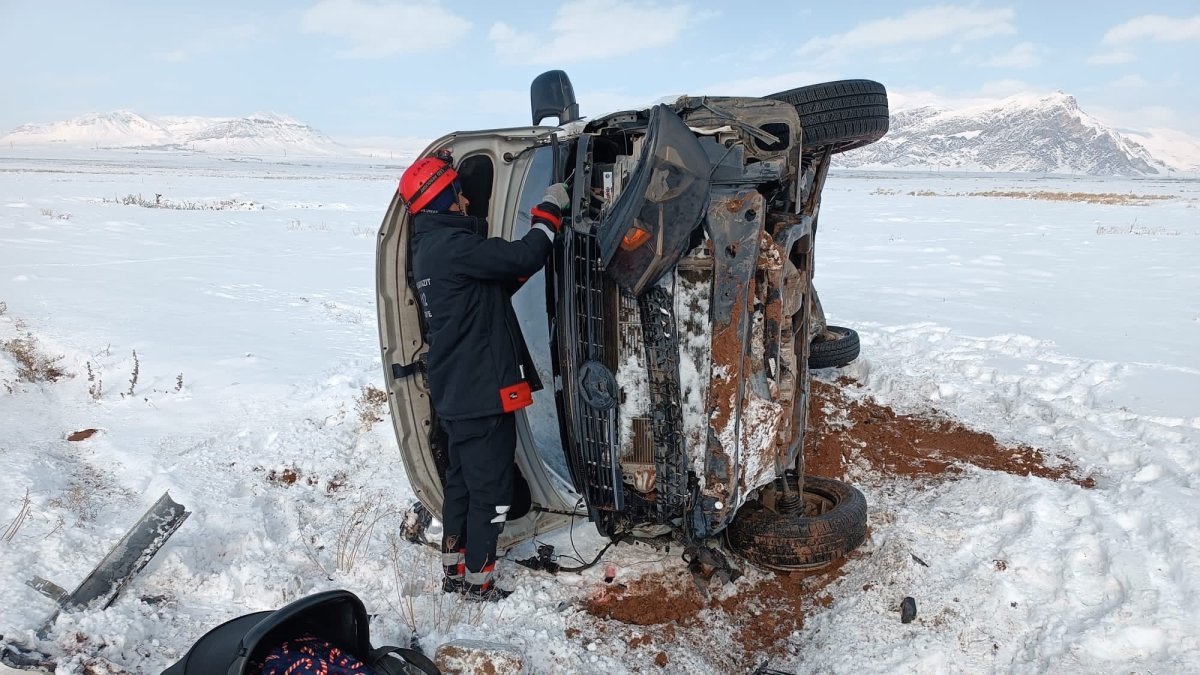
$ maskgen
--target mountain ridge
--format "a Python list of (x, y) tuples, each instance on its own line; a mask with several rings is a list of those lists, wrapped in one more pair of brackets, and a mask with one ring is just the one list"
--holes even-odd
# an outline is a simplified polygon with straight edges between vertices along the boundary
[(1155, 135), (1149, 132), (1135, 140), (1132, 133), (1123, 133), (1082, 110), (1074, 97), (1061, 91), (1043, 95), (1020, 94), (996, 101), (956, 107), (930, 104), (914, 105), (892, 111), (890, 132), (876, 143), (838, 155), (835, 165), (848, 168), (910, 169), (936, 168), (945, 170), (1052, 173), (1130, 176), (1164, 175), (1176, 171), (1200, 171), (1200, 156), (1186, 153), (1165, 156), (1161, 148), (1171, 146), (1156, 142), (1160, 154), (1152, 153), (1144, 143), (1154, 141)]
[(25, 124), (0, 137), (0, 142), (12, 145), (58, 145), (107, 149), (160, 150), (186, 150), (227, 154), (281, 154), (346, 155), (354, 152), (317, 130), (289, 116), (271, 112), (257, 112), (243, 117), (229, 118), (210, 118), (194, 116), (167, 116), (151, 118), (130, 110), (119, 110), (106, 113), (88, 113), (65, 121)]
[[(1082, 110), (1074, 97), (1061, 91), (1048, 94), (1020, 94), (999, 100), (955, 106), (929, 103), (910, 104), (892, 109), (889, 134), (876, 143), (835, 156), (834, 167), (891, 170), (948, 170), (1138, 176), (1200, 174), (1200, 140), (1172, 129), (1128, 130), (1110, 126)], [(373, 155), (394, 152), (377, 148), (373, 138), (368, 149), (344, 144), (286, 114), (259, 111), (243, 117), (145, 116), (129, 109), (103, 113), (89, 113), (64, 121), (23, 125), (0, 137), (0, 144), (15, 146), (59, 146), (109, 149), (188, 151), (241, 155)], [(399, 154), (413, 157), (424, 144), (408, 140)]]

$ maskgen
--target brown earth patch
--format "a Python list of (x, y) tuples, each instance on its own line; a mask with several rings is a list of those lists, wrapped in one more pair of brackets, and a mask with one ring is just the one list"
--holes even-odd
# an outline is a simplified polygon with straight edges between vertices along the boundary
[(846, 377), (833, 384), (812, 379), (809, 415), (809, 432), (805, 447), (805, 473), (845, 480), (849, 463), (864, 459), (872, 469), (886, 476), (900, 476), (917, 479), (952, 479), (962, 473), (963, 464), (1022, 476), (1029, 475), (1055, 480), (1068, 480), (1090, 490), (1096, 484), (1091, 476), (1081, 476), (1078, 468), (1065, 459), (1028, 446), (1006, 447), (989, 434), (970, 429), (959, 423), (941, 417), (935, 412), (917, 415), (900, 414), (868, 397), (858, 398), (847, 395), (845, 389), (858, 384)]
[(98, 432), (98, 429), (92, 428), (88, 428), (71, 433), (67, 436), (66, 440), (73, 442), (77, 442), (89, 439)]
[[(786, 653), (789, 635), (803, 627), (805, 617), (815, 606), (828, 607), (834, 599), (823, 590), (843, 574), (842, 569), (847, 557), (822, 570), (770, 575), (751, 585), (738, 587), (730, 597), (704, 600), (687, 571), (679, 570), (648, 574), (625, 584), (604, 587), (585, 601), (584, 608), (589, 615), (608, 620), (597, 627), (604, 633), (614, 628), (618, 634), (628, 631), (625, 641), (632, 647), (648, 645), (657, 637), (659, 644), (684, 645), (703, 654), (711, 664), (723, 663), (738, 669), (753, 669), (764, 656), (777, 657)], [(713, 630), (717, 625), (728, 640), (715, 641)], [(862, 553), (854, 553), (849, 558), (862, 557)]]
[(278, 472), (274, 469), (269, 470), (266, 476), (268, 481), (281, 483), (285, 485), (291, 485), (296, 483), (300, 477), (298, 470), (291, 468), (285, 468)]
[(637, 626), (647, 626), (670, 623), (679, 626), (695, 624), (704, 603), (691, 580), (677, 574), (668, 577), (666, 573), (645, 575), (628, 583), (605, 586), (585, 601), (585, 608), (588, 613), (599, 618), (610, 619)]

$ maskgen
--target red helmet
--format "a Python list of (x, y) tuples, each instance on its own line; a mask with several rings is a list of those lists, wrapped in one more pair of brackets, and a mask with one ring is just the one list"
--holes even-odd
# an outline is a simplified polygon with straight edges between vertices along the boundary
[(398, 187), (399, 195), (411, 213), (417, 213), (457, 179), (457, 174), (449, 161), (440, 157), (427, 157), (415, 161), (403, 174)]

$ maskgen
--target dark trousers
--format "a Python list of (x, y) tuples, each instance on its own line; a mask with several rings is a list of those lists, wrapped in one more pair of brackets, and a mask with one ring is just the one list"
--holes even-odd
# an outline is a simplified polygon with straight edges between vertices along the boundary
[(489, 581), (491, 568), (495, 563), (497, 539), (505, 524), (512, 499), (516, 436), (515, 416), (510, 413), (494, 416), (460, 420), (442, 420), (441, 424), (449, 436), (449, 465), (446, 475), (442, 520), (444, 529), (442, 549), (444, 553), (453, 553), (465, 548), (465, 562), (468, 582), (482, 585), (481, 576), (486, 574)]

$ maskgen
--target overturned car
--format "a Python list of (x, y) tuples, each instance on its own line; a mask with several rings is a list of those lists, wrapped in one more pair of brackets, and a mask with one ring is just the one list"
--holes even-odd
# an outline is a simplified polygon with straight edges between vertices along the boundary
[[(836, 480), (803, 476), (803, 450), (808, 403), (810, 343), (839, 335), (825, 324), (812, 285), (815, 234), (821, 194), (833, 154), (878, 140), (888, 129), (887, 97), (883, 85), (862, 79), (807, 86), (766, 97), (685, 96), (666, 104), (581, 121), (570, 83), (560, 70), (535, 79), (532, 89), (533, 126), (449, 134), (433, 143), (424, 154), (450, 150), (472, 214), (487, 225), (482, 235), (518, 239), (531, 228), (529, 212), (551, 182), (567, 182), (572, 199), (550, 263), (511, 297), (540, 380), (554, 385), (534, 394), (533, 405), (517, 412), (516, 493), (499, 546), (505, 548), (585, 514), (606, 537), (667, 537), (697, 545), (724, 532), (731, 549), (757, 564), (782, 570), (824, 565), (859, 545), (865, 535), (866, 503), (859, 491)], [(397, 195), (385, 215), (378, 241), (377, 280), (379, 330), (392, 417), (407, 474), (423, 507), (440, 514), (448, 444), (430, 402), (422, 358), (427, 347), (408, 257), (412, 218)], [(539, 126), (546, 117), (558, 117), (558, 127)]]

